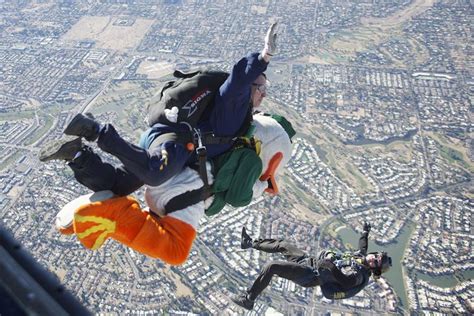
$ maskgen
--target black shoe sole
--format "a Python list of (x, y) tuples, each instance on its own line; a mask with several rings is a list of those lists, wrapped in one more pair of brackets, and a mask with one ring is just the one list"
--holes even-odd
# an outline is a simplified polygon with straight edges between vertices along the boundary
[(67, 137), (62, 139), (56, 140), (49, 143), (40, 151), (39, 158), (40, 161), (45, 162), (52, 160), (64, 160), (68, 161), (73, 159), (76, 153), (81, 150), (82, 146), (82, 142), (80, 137)]

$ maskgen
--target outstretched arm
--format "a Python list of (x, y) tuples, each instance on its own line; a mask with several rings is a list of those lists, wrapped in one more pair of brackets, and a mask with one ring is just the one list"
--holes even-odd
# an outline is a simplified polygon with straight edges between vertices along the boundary
[(261, 74), (266, 70), (268, 63), (264, 59), (260, 53), (252, 53), (238, 61), (233, 67), (228, 78), (226, 80), (220, 87), (219, 92), (216, 96), (216, 107), (221, 106), (228, 106), (228, 100), (233, 100), (240, 97), (245, 93), (247, 94), (247, 99), (244, 105), (247, 105), (250, 91), (250, 86), (257, 78)]
[(215, 98), (215, 106), (210, 118), (211, 125), (215, 134), (219, 136), (234, 136), (240, 128), (250, 108), (249, 107), (251, 92), (251, 85), (266, 69), (271, 57), (276, 51), (276, 24), (272, 24), (267, 33), (265, 40), (264, 47), (260, 53), (253, 53), (241, 59), (234, 65), (230, 74), (226, 81), (222, 84)]
[(368, 246), (368, 236), (371, 229), (371, 227), (370, 223), (366, 222), (365, 222), (363, 227), (363, 231), (361, 236), (359, 240), (359, 250), (361, 254), (365, 255), (367, 254)]
[(255, 53), (243, 58), (234, 65), (229, 77), (220, 88), (219, 94), (225, 98), (234, 96), (238, 93), (239, 89), (246, 88), (256, 80), (258, 76), (264, 72), (272, 56), (276, 55), (277, 47), (276, 41), (277, 37), (276, 28), (277, 30), (277, 24), (276, 22), (271, 25), (267, 31), (264, 42), (264, 46), (260, 54)]
[(276, 53), (277, 47), (276, 43), (277, 35), (276, 30), (277, 24), (276, 22), (271, 25), (267, 31), (264, 42), (264, 46), (260, 54), (255, 53), (243, 58), (238, 62), (234, 66), (229, 77), (220, 88), (219, 95), (223, 97), (223, 98), (234, 97), (239, 94), (240, 90), (247, 88), (256, 80), (258, 76), (264, 72), (272, 56)]

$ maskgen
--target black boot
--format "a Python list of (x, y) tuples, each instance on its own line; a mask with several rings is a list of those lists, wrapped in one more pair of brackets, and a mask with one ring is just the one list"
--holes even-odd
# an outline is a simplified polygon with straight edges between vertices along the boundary
[(253, 241), (251, 237), (247, 234), (246, 229), (245, 227), (242, 227), (241, 242), (241, 248), (244, 249), (252, 248), (253, 246)]
[(100, 124), (95, 120), (94, 116), (90, 113), (85, 113), (85, 115), (79, 112), (72, 120), (68, 125), (64, 131), (64, 134), (84, 137), (87, 141), (94, 141), (99, 137)]
[(252, 310), (254, 306), (254, 301), (249, 299), (247, 294), (241, 294), (239, 295), (235, 295), (231, 297), (231, 300), (236, 304), (248, 310)]
[(70, 136), (66, 136), (58, 140), (54, 141), (47, 144), (40, 150), (39, 157), (39, 161), (45, 162), (51, 160), (61, 160), (72, 161), (75, 156), (83, 147), (82, 141), (80, 137)]

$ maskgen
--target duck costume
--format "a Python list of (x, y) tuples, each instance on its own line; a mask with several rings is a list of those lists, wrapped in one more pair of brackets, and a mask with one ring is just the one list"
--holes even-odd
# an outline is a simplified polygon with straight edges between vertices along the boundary
[[(171, 265), (178, 265), (185, 262), (190, 252), (201, 219), (205, 214), (212, 215), (217, 214), (227, 204), (237, 207), (249, 204), (252, 199), (266, 192), (270, 194), (278, 194), (277, 178), (291, 157), (292, 151), (291, 138), (295, 133), (290, 123), (281, 116), (271, 116), (259, 113), (254, 115), (248, 135), (254, 146), (238, 146), (207, 164), (208, 183), (212, 186), (209, 194), (201, 195), (204, 184), (198, 171), (190, 167), (184, 168), (180, 173), (158, 186), (146, 186), (145, 193), (146, 208), (142, 208), (137, 200), (131, 196), (116, 196), (110, 191), (101, 191), (81, 196), (65, 205), (56, 217), (56, 228), (63, 234), (75, 234), (84, 247), (94, 250), (99, 249), (108, 238), (113, 239), (145, 255), (162, 260)], [(191, 201), (178, 208), (171, 206), (182, 200)]]

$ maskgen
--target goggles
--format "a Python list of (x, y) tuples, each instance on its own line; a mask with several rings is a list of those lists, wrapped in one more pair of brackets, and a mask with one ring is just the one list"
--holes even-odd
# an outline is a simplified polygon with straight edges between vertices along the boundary
[(264, 93), (266, 93), (267, 89), (267, 84), (260, 84), (252, 83), (252, 86), (255, 86), (258, 91), (263, 94)]

